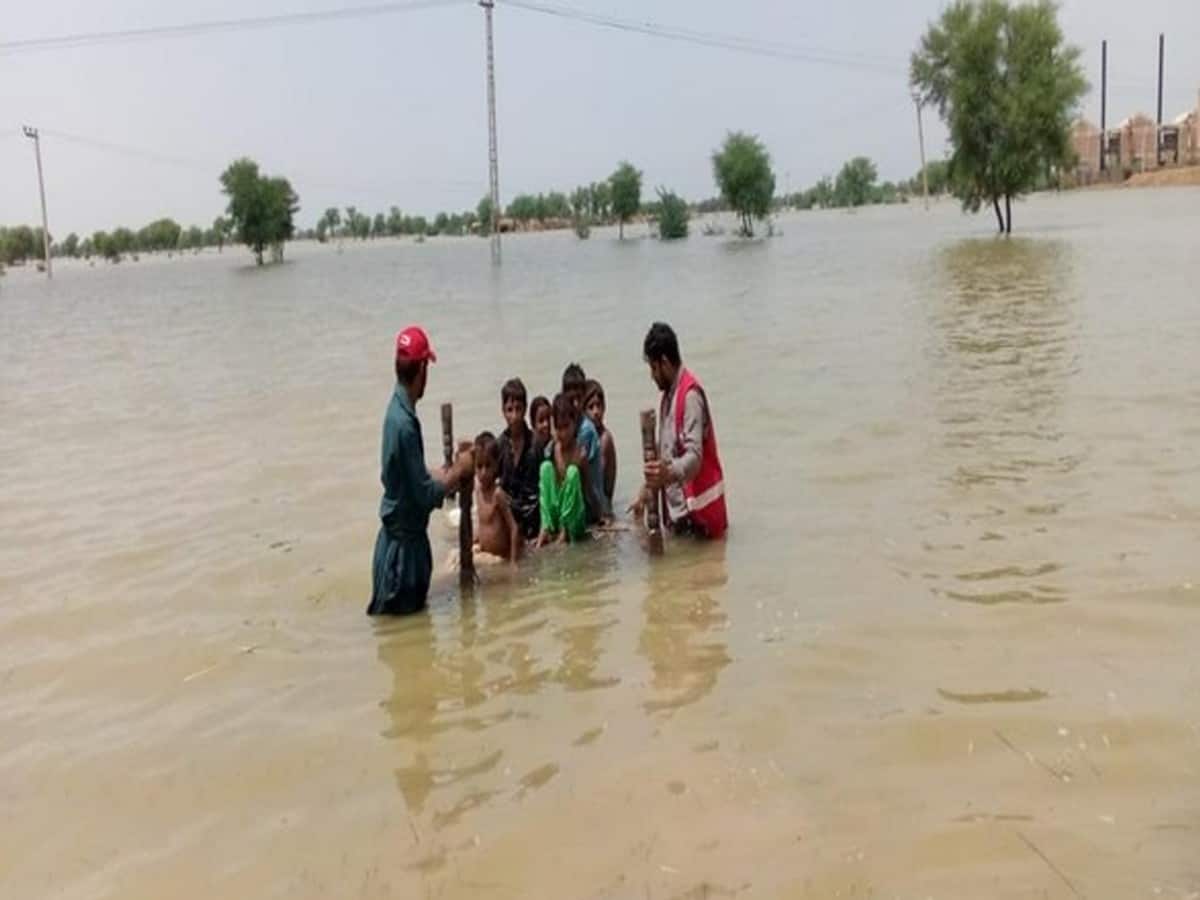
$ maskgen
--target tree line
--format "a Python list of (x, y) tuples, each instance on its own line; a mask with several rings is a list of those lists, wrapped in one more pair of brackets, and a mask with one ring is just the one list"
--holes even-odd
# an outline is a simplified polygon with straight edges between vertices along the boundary
[[(885, 205), (908, 202), (913, 197), (922, 196), (924, 189), (923, 173), (919, 170), (910, 180), (897, 182), (887, 181), (879, 182), (877, 165), (868, 157), (855, 157), (844, 164), (836, 176), (825, 176), (809, 188), (781, 198), (781, 205), (802, 210), (844, 208), (854, 208), (871, 205)], [(924, 171), (928, 178), (930, 196), (942, 195), (948, 191), (949, 162), (934, 161), (927, 164)]]
[[(57, 258), (75, 258), (90, 259), (94, 257), (116, 261), (128, 255), (159, 252), (182, 252), (209, 247), (223, 248), (231, 233), (231, 222), (223, 217), (217, 217), (208, 229), (194, 225), (186, 228), (170, 218), (158, 219), (137, 230), (125, 227), (96, 231), (82, 238), (73, 231), (60, 241), (51, 236), (51, 256)], [(0, 264), (17, 265), (30, 260), (40, 260), (43, 255), (42, 229), (23, 225), (8, 228), (0, 227)]]

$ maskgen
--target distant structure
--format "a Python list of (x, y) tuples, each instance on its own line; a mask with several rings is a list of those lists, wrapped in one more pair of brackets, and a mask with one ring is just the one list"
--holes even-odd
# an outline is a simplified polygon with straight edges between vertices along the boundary
[[(1200, 95), (1195, 109), (1181, 114), (1160, 127), (1149, 114), (1136, 113), (1109, 130), (1101, 143), (1100, 130), (1093, 122), (1081, 118), (1072, 125), (1071, 140), (1076, 159), (1073, 180), (1078, 184), (1090, 184), (1102, 179), (1119, 181), (1131, 174), (1163, 167), (1200, 165)], [(1101, 168), (1100, 159), (1102, 142), (1105, 155), (1105, 167)]]

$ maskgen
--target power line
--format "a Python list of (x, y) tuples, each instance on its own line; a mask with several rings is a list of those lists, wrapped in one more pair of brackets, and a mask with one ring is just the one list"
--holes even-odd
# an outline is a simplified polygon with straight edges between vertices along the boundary
[(471, 0), (404, 0), (404, 2), (392, 2), (322, 11), (289, 13), (276, 15), (116, 30), (103, 32), (86, 32), (60, 36), (0, 42), (0, 55), (82, 47), (159, 38), (186, 37), (217, 33), (311, 24), (324, 22), (386, 16), (430, 8), (466, 5)]
[[(40, 132), (59, 141), (130, 158), (211, 174), (226, 164), (215, 160), (171, 155), (152, 150), (43, 127)], [(384, 194), (395, 189), (395, 185), (389, 187), (378, 184), (354, 183), (313, 173), (289, 170), (289, 174), (296, 180), (315, 186), (364, 193)], [(400, 179), (396, 184), (418, 184), (474, 192), (482, 190), (482, 182), (475, 180)]]
[(739, 52), (757, 56), (802, 63), (840, 66), (890, 74), (907, 74), (907, 68), (897, 60), (796, 45), (754, 38), (700, 31), (646, 21), (635, 21), (597, 14), (574, 8), (524, 0), (503, 0), (506, 6), (613, 30), (641, 34), (665, 40)]

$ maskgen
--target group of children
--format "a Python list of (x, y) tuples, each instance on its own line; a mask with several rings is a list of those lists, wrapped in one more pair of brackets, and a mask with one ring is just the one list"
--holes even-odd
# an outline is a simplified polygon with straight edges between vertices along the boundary
[(612, 435), (604, 423), (606, 404), (603, 387), (596, 381), (587, 379), (582, 367), (573, 363), (563, 372), (561, 392), (551, 401), (540, 395), (528, 404), (526, 387), (518, 377), (508, 380), (501, 389), (501, 405), (506, 427), (499, 437), (483, 431), (475, 440), (477, 530), (476, 543), (479, 550), (515, 563), (527, 542), (540, 547), (553, 542), (575, 542), (585, 537), (590, 526), (607, 524), (613, 518), (612, 503), (617, 471), (616, 451)]

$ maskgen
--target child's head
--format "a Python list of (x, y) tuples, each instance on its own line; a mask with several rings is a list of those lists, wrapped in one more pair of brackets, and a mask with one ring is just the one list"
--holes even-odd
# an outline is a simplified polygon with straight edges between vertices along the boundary
[(544, 445), (549, 443), (552, 436), (551, 431), (552, 413), (550, 401), (544, 396), (538, 395), (531, 403), (529, 413), (531, 428), (539, 442)]
[(606, 402), (604, 390), (601, 384), (597, 381), (589, 379), (586, 384), (584, 399), (584, 411), (597, 426), (603, 426), (603, 421), (606, 409)]
[(571, 363), (564, 371), (562, 378), (562, 393), (568, 396), (575, 405), (578, 411), (582, 412), (587, 379), (583, 369), (576, 363)]
[(503, 385), (501, 391), (502, 410), (508, 431), (511, 435), (516, 432), (523, 423), (527, 404), (527, 393), (524, 385), (520, 378), (512, 378)]
[(555, 439), (558, 444), (563, 447), (570, 447), (574, 445), (580, 414), (574, 400), (565, 391), (555, 397), (552, 407), (553, 426)]
[(501, 457), (498, 443), (494, 435), (490, 432), (485, 431), (478, 435), (475, 441), (475, 466), (477, 478), (481, 487), (489, 488), (494, 485), (499, 473)]

